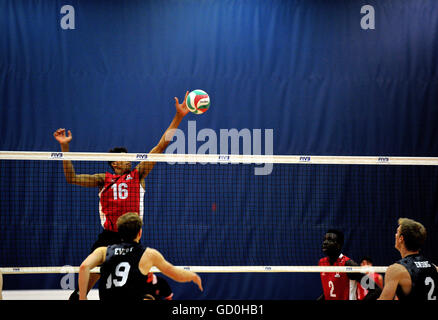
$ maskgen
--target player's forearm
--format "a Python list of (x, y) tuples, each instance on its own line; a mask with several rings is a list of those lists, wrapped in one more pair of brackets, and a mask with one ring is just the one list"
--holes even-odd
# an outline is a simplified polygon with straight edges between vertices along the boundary
[(75, 179), (76, 175), (72, 162), (69, 160), (64, 160), (63, 163), (64, 174), (67, 182), (72, 184), (75, 183)]
[(194, 280), (195, 279), (195, 275), (194, 273), (187, 270), (177, 268), (175, 273), (173, 279), (178, 282), (189, 282)]
[[(66, 179), (68, 183), (74, 183), (75, 171), (72, 162), (69, 160), (64, 160), (63, 163), (64, 174)], [(60, 145), (61, 147), (61, 151), (64, 152), (69, 152), (69, 144), (67, 143), (61, 143)]]
[(176, 129), (178, 128), (183, 118), (183, 116), (178, 113), (176, 113), (171, 123), (162, 136), (159, 142), (152, 152), (158, 153), (162, 153), (166, 149), (173, 137)]
[(64, 152), (69, 152), (69, 144), (67, 143), (60, 143), (61, 151)]
[(78, 282), (79, 286), (79, 296), (80, 300), (86, 300), (87, 298), (88, 285), (90, 276), (90, 269), (89, 267), (85, 265), (81, 265), (79, 271), (79, 278)]
[[(163, 274), (174, 280), (178, 282), (187, 282), (191, 281), (194, 277), (194, 273), (190, 271), (179, 268), (172, 265), (166, 262), (167, 263), (162, 264), (160, 260), (160, 263), (155, 265), (161, 270)], [(147, 267), (140, 267), (144, 270), (148, 271), (150, 267), (146, 266)]]

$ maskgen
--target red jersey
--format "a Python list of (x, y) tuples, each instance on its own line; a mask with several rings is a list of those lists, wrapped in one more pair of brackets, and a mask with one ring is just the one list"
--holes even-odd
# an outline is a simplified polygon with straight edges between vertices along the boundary
[[(377, 273), (369, 273), (368, 276), (381, 288), (383, 288), (383, 279), (381, 275)], [(358, 283), (357, 286), (357, 299), (362, 301), (367, 294), (368, 292), (368, 290), (362, 287), (360, 283)]]
[(143, 220), (143, 212), (144, 190), (140, 183), (139, 171), (135, 169), (130, 172), (122, 175), (118, 175), (107, 172), (105, 175), (105, 179), (104, 186), (99, 193), (99, 211), (102, 225), (105, 230), (117, 231), (117, 227), (116, 223), (118, 218), (125, 213), (130, 212), (137, 212)]
[[(325, 300), (356, 300), (356, 281), (349, 279), (347, 273), (343, 272), (321, 272), (321, 281), (324, 294)], [(351, 259), (341, 254), (338, 258), (333, 265), (330, 264), (328, 257), (320, 259), (318, 265), (320, 266), (345, 266), (346, 261)]]

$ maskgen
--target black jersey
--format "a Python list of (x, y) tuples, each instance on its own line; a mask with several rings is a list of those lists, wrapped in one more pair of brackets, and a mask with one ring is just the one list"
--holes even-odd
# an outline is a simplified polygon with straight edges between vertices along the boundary
[(100, 269), (101, 278), (99, 284), (99, 296), (101, 300), (142, 300), (145, 294), (147, 278), (147, 275), (143, 275), (140, 271), (138, 267), (139, 262), (145, 250), (141, 244), (134, 242), (121, 242), (123, 243), (108, 246), (105, 260)]
[(429, 260), (418, 254), (412, 254), (396, 262), (405, 267), (409, 273), (411, 278), (412, 286), (410, 293), (406, 296), (403, 292), (402, 289), (399, 285), (396, 292), (397, 296), (400, 300), (413, 300), (418, 301), (433, 300), (437, 300), (438, 294), (438, 273), (434, 264), (432, 264)]

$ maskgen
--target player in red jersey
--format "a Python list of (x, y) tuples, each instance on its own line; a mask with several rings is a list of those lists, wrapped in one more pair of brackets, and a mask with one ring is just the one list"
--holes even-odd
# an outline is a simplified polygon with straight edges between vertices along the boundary
[(171, 288), (168, 283), (164, 278), (157, 275), (149, 271), (147, 278), (148, 294), (146, 294), (146, 300), (167, 300), (169, 301), (173, 299), (173, 293)]
[[(383, 288), (383, 276), (378, 273), (376, 273), (372, 272), (374, 273), (369, 273), (369, 275), (380, 288)], [(359, 300), (363, 300), (369, 291), (363, 287), (360, 283), (358, 283), (357, 288), (357, 299)], [(372, 258), (367, 256), (362, 258), (360, 264), (362, 266), (373, 266), (373, 263)]]
[[(116, 220), (126, 212), (138, 212), (143, 219), (143, 202), (145, 186), (145, 179), (154, 166), (155, 162), (146, 161), (140, 162), (133, 170), (131, 162), (127, 161), (113, 161), (108, 163), (115, 173), (80, 174), (76, 174), (72, 162), (64, 159), (63, 164), (64, 174), (68, 183), (86, 187), (99, 187), (99, 211), (103, 230), (99, 235), (97, 240), (92, 247), (92, 251), (99, 247), (106, 246), (120, 242), (117, 232)], [(160, 139), (159, 143), (148, 153), (163, 153), (172, 139), (175, 130), (179, 125), (182, 119), (190, 112), (186, 105), (187, 91), (184, 100), (181, 104), (175, 96), (175, 101), (176, 113), (171, 123)], [(73, 138), (70, 129), (67, 135), (65, 129), (62, 128), (55, 131), (54, 137), (60, 144), (62, 152), (69, 152), (69, 144)], [(101, 276), (97, 273), (91, 273), (89, 285), (89, 291)], [(127, 149), (123, 147), (116, 147), (108, 152), (117, 153), (128, 153)], [(70, 298), (77, 299), (78, 295), (76, 290)]]
[[(323, 294), (317, 300), (357, 300), (356, 293), (356, 287), (357, 283), (366, 283), (369, 290), (366, 300), (377, 299), (377, 298), (381, 291), (379, 287), (375, 285), (374, 281), (365, 274), (357, 273), (335, 272), (323, 272), (320, 274), (323, 291)], [(358, 266), (358, 264), (348, 257), (341, 253), (344, 241), (344, 237), (343, 232), (335, 229), (329, 229), (325, 234), (322, 246), (322, 250), (326, 257), (320, 259), (318, 265), (321, 266)]]

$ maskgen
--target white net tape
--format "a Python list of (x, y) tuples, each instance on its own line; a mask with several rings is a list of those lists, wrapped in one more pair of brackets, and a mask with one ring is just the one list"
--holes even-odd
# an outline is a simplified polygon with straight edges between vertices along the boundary
[[(176, 266), (179, 268), (199, 273), (273, 273), (296, 272), (314, 272), (318, 273), (323, 272), (335, 272), (358, 273), (365, 273), (369, 272), (380, 273), (385, 273), (387, 268), (383, 266), (360, 266), (356, 267), (348, 266)], [(34, 274), (41, 273), (79, 273), (79, 267), (63, 266), (65, 267), (22, 267), (0, 268), (0, 271), (4, 274), (25, 274), (30, 273)], [(150, 272), (160, 272), (158, 268), (153, 267)], [(99, 272), (100, 268), (95, 268), (90, 272)]]
[(370, 156), (319, 156), (297, 155), (230, 155), (208, 154), (170, 154), (132, 153), (105, 153), (55, 152), (0, 151), (0, 160), (66, 160), (89, 161), (142, 161), (178, 163), (265, 163), (292, 164), (348, 164), (371, 165), (438, 165), (438, 157), (404, 157)]

